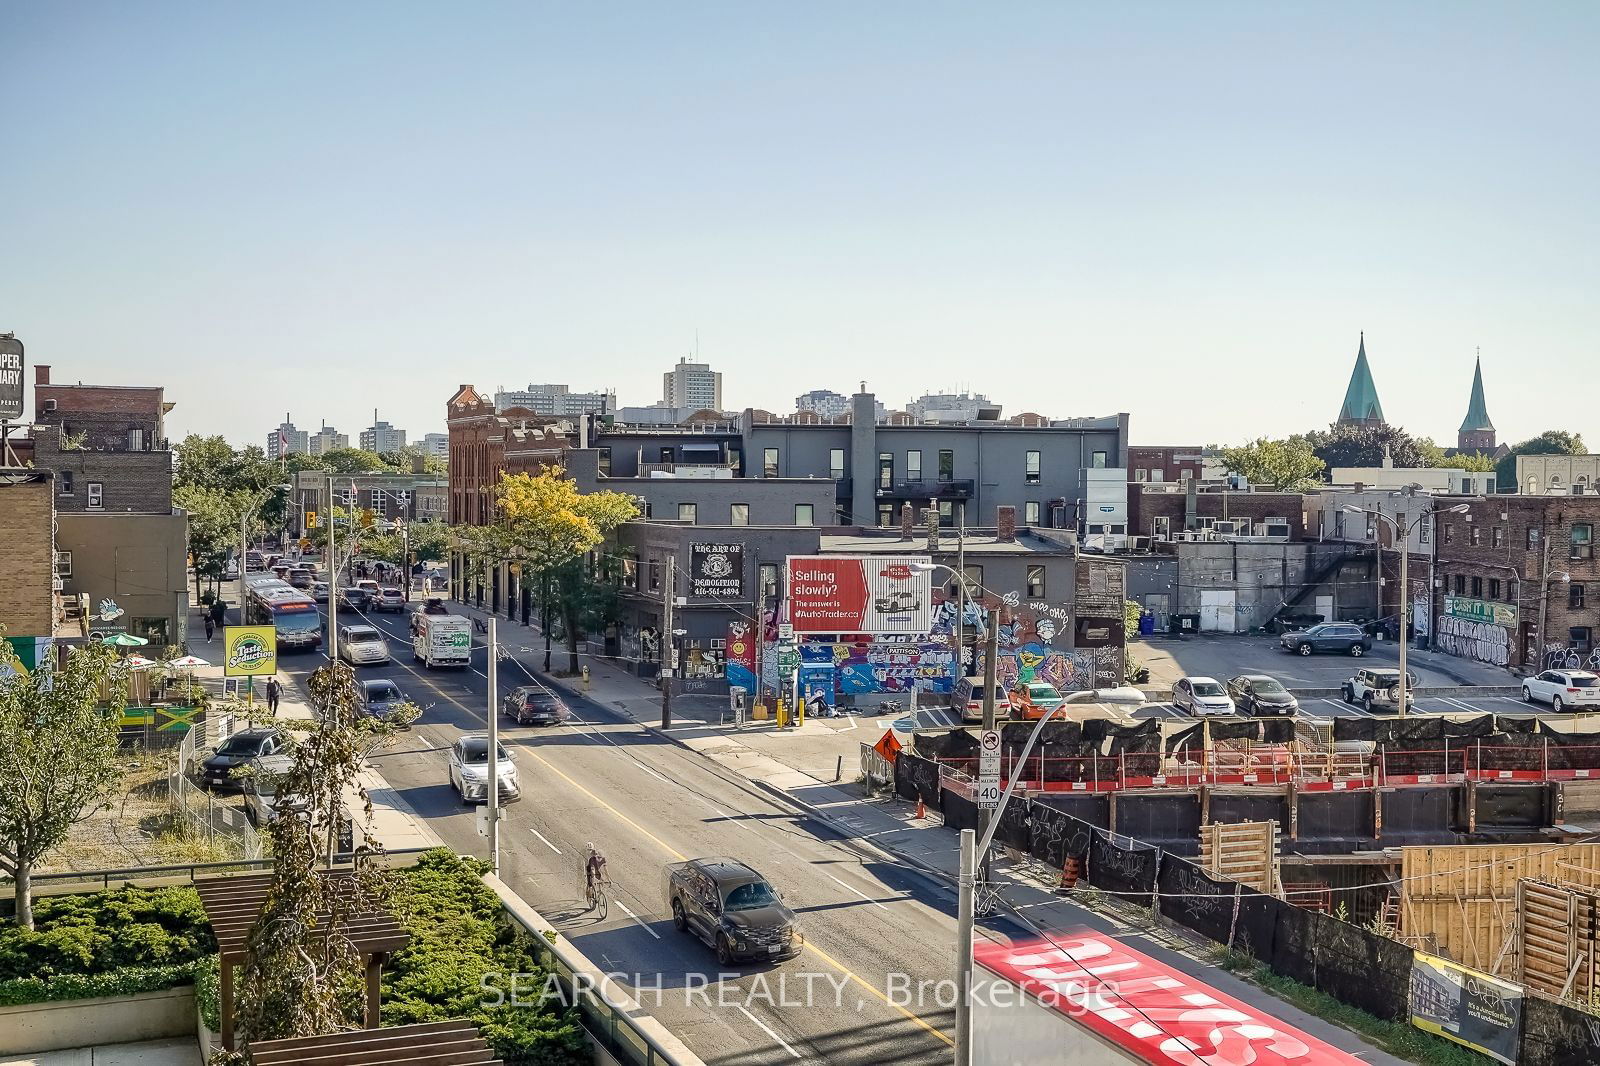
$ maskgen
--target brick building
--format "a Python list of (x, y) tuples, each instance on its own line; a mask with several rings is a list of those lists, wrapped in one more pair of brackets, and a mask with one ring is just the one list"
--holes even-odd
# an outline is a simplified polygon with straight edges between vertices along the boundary
[(54, 566), (54, 518), (52, 477), (47, 470), (10, 468), (0, 469), (0, 576), (0, 621), (9, 639), (53, 636), (56, 598), (52, 586)]
[(1133, 483), (1181, 483), (1184, 479), (1202, 480), (1204, 465), (1203, 449), (1199, 446), (1130, 446), (1128, 450), (1128, 478)]
[(1499, 495), (1467, 502), (1470, 513), (1437, 516), (1435, 579), (1437, 591), (1434, 628), (1438, 648), (1446, 653), (1535, 672), (1556, 661), (1595, 664), (1596, 635), (1600, 630), (1600, 571), (1594, 556), (1595, 533), (1600, 526), (1600, 497)]
[(54, 472), (58, 512), (170, 513), (172, 508), (172, 457), (165, 434), (164, 417), (175, 405), (166, 401), (161, 387), (129, 387), (51, 384), (49, 365), (35, 365), (34, 465)]
[(1261, 536), (1298, 541), (1304, 539), (1306, 531), (1305, 496), (1290, 492), (1263, 492), (1201, 488), (1192, 481), (1188, 492), (1180, 485), (1133, 485), (1129, 497), (1129, 535), (1158, 541), (1175, 539), (1176, 533), (1212, 529), (1222, 533), (1243, 536)]

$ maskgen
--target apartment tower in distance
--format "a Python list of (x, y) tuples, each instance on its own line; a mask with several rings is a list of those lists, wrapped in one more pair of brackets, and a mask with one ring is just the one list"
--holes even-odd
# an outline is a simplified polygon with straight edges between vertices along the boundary
[(663, 406), (692, 412), (700, 410), (722, 411), (722, 374), (711, 369), (708, 364), (692, 362), (684, 356), (677, 365), (663, 375)]

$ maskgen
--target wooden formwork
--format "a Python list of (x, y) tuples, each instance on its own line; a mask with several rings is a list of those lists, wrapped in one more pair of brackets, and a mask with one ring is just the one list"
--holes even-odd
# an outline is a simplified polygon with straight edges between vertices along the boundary
[(1469, 845), (1408, 847), (1401, 849), (1401, 936), (1409, 942), (1432, 942), (1438, 953), (1459, 963), (1492, 974), (1511, 973), (1516, 956), (1513, 950), (1518, 911), (1518, 881), (1527, 878), (1600, 890), (1600, 844), (1531, 844), (1523, 845)]
[(1246, 886), (1265, 893), (1276, 894), (1278, 887), (1279, 839), (1276, 821), (1225, 824), (1211, 823), (1200, 826), (1201, 866), (1210, 873), (1242, 882)]
[(1554, 997), (1592, 1003), (1600, 989), (1600, 961), (1596, 957), (1596, 935), (1600, 920), (1600, 891), (1570, 885), (1556, 884), (1525, 878), (1518, 883), (1517, 931), (1516, 935), (1517, 977), (1524, 985)]

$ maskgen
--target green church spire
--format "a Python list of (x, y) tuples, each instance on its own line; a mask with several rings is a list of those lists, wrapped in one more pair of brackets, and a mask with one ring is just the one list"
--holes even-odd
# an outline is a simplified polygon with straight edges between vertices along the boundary
[(1492, 432), (1495, 428), (1487, 412), (1481, 370), (1481, 356), (1476, 363), (1468, 410), (1460, 429), (1462, 433), (1486, 431)]
[(1363, 330), (1356, 362), (1337, 422), (1343, 424), (1347, 423), (1360, 424), (1364, 423), (1383, 424), (1385, 420), (1365, 351)]

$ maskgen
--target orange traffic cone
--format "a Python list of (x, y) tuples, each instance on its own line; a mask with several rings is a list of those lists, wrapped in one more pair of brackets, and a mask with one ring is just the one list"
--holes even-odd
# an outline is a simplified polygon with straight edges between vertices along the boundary
[(1076, 857), (1067, 857), (1062, 868), (1061, 877), (1056, 891), (1069, 891), (1075, 887), (1080, 877), (1080, 863)]
[(921, 820), (926, 818), (926, 812), (924, 800), (919, 797), (917, 801), (914, 818)]

